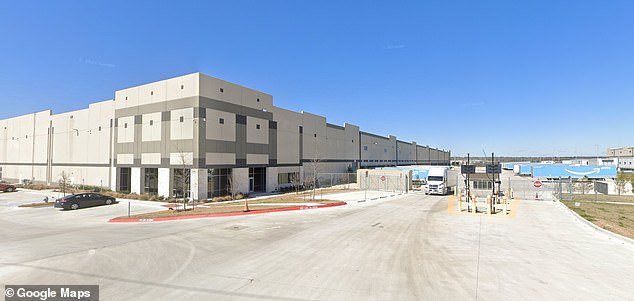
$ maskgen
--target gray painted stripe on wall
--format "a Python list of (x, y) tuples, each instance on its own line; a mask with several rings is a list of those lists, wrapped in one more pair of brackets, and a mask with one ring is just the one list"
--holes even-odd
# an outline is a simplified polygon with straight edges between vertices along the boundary
[(133, 154), (140, 159), (141, 153), (161, 153), (161, 157), (168, 157), (170, 153), (187, 152), (193, 152), (193, 140), (188, 139), (186, 140), (166, 140), (170, 143), (164, 143), (161, 141), (149, 141), (141, 142), (139, 147), (137, 142), (123, 143), (116, 143), (115, 150), (117, 154)]
[(240, 159), (244, 159), (246, 163), (247, 146), (246, 148), (247, 129), (245, 124), (236, 124), (236, 140), (235, 144), (236, 152), (235, 150), (236, 157), (236, 162), (238, 162), (237, 160)]
[[(237, 153), (239, 143), (231, 141), (213, 140), (206, 140), (204, 148), (204, 153)], [(246, 154), (269, 154), (269, 144), (247, 143), (240, 146), (246, 148), (245, 157), (246, 159)]]
[[(354, 162), (357, 160), (349, 159), (351, 160), (345, 159), (318, 159), (319, 163), (341, 163)], [(305, 163), (309, 163), (313, 162), (312, 159), (302, 159), (302, 162)], [(387, 161), (389, 160), (385, 160), (383, 161)], [(378, 161), (377, 159), (376, 161)]]
[(271, 128), (269, 128), (269, 139), (267, 147), (267, 152), (269, 156), (269, 160), (273, 160), (277, 161), (277, 129)]
[(301, 126), (299, 126), (299, 163), (301, 163), (303, 159), (303, 127)]
[(236, 116), (235, 114), (236, 118), (236, 124), (241, 124), (245, 125), (247, 124), (247, 120), (246, 116), (237, 114)]

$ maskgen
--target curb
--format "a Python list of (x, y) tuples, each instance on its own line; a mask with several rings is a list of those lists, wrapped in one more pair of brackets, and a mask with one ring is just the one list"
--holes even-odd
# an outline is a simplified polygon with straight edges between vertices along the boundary
[(192, 215), (168, 217), (148, 218), (115, 219), (109, 219), (107, 223), (141, 223), (156, 222), (177, 220), (196, 219), (202, 218), (225, 217), (247, 215), (251, 215), (269, 213), (275, 212), (292, 211), (302, 210), (317, 209), (341, 206), (348, 204), (345, 202), (338, 202), (340, 203), (335, 203), (320, 205), (314, 205), (290, 207), (286, 208), (268, 209), (243, 212), (218, 213), (214, 214), (210, 214)]
[(568, 207), (560, 201), (556, 201), (557, 203), (569, 212), (579, 220), (590, 226), (596, 230), (596, 231), (601, 232), (605, 234), (623, 242), (628, 243), (634, 245), (634, 240), (616, 233), (610, 231), (606, 229), (600, 227), (582, 217), (574, 211)]

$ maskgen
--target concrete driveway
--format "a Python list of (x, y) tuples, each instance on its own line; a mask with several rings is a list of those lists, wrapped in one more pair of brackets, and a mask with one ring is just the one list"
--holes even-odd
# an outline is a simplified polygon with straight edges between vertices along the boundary
[[(598, 231), (578, 220), (564, 208), (553, 202), (521, 201), (514, 218), (463, 215), (447, 212), (447, 197), (408, 194), (376, 199), (334, 208), (244, 216), (139, 224), (107, 224), (104, 210), (64, 212), (64, 218), (44, 218), (59, 214), (46, 209), (15, 208), (0, 207), (0, 227), (6, 235), (0, 236), (0, 284), (99, 284), (101, 300), (176, 300), (181, 299), (206, 300), (496, 300), (629, 300), (634, 293), (634, 247)], [(83, 217), (69, 222), (66, 213), (81, 213)]]

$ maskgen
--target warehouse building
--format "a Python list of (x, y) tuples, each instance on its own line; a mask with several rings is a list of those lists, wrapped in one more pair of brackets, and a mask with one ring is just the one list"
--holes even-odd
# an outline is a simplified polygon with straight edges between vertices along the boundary
[(96, 185), (123, 192), (150, 193), (166, 196), (178, 195), (184, 182), (195, 200), (226, 194), (230, 190), (243, 193), (278, 190), (282, 187), (290, 185), (293, 179), (301, 181), (313, 173), (344, 172), (358, 168), (417, 164), (446, 165), (450, 159), (450, 152), (399, 140), (393, 135), (386, 137), (361, 131), (358, 126), (347, 124), (340, 126), (327, 123), (326, 118), (305, 112), (295, 112), (273, 106), (272, 95), (247, 88), (200, 73), (196, 73), (116, 91), (114, 99), (91, 104), (85, 109), (53, 115), (51, 110), (0, 120), (0, 178), (6, 180), (57, 183), (63, 172), (72, 184)]

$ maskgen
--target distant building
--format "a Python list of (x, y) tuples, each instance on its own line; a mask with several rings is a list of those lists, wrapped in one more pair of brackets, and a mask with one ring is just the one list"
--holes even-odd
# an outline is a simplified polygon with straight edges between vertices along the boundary
[(607, 156), (610, 157), (634, 157), (634, 147), (622, 147), (620, 148), (609, 148), (607, 151)]

